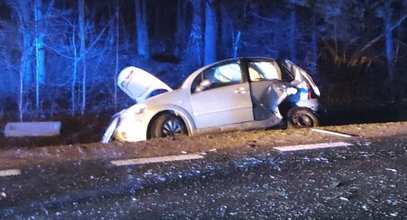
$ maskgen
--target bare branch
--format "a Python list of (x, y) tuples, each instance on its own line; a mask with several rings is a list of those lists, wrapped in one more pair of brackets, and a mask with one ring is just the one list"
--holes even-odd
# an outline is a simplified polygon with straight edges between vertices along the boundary
[[(361, 52), (365, 51), (367, 49), (373, 45), (373, 44), (377, 42), (382, 38), (384, 37), (384, 34), (383, 33), (381, 34), (366, 44), (360, 51)], [(392, 26), (391, 26), (389, 31), (391, 31), (402, 24), (403, 21), (407, 19), (407, 14), (405, 15), (400, 19)]]
[(114, 20), (114, 17), (112, 17), (109, 22), (105, 25), (98, 35), (92, 43), (87, 49), (87, 52), (91, 50), (89, 49), (92, 49), (98, 42), (107, 28), (108, 27), (109, 27)]
[(407, 46), (407, 43), (402, 41), (403, 40), (398, 39), (398, 42), (404, 46)]
[(252, 16), (259, 18), (266, 21), (272, 22), (276, 22), (276, 20), (275, 19), (262, 16), (259, 15), (254, 13), (251, 13)]
[(59, 50), (47, 45), (48, 44), (44, 44), (45, 47), (46, 45), (46, 48), (51, 50), (54, 51), (54, 52), (62, 57), (69, 59), (74, 59), (75, 57), (70, 56), (62, 54)]

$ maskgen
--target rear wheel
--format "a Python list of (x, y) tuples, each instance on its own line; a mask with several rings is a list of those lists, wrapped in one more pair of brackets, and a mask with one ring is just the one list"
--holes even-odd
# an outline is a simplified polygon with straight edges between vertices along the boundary
[(187, 133), (187, 129), (183, 121), (178, 117), (174, 115), (170, 114), (164, 114), (160, 116), (159, 116), (153, 123), (151, 127), (151, 138), (160, 137), (172, 137), (180, 135), (186, 135)]
[(317, 116), (311, 109), (307, 108), (296, 107), (289, 110), (287, 116), (287, 126), (290, 128), (306, 128), (319, 126), (319, 121)]

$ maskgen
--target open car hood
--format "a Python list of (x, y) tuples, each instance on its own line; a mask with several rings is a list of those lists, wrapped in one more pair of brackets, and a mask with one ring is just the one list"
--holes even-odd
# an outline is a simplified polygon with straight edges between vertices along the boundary
[(160, 90), (172, 91), (172, 89), (166, 84), (150, 73), (142, 69), (132, 66), (130, 66), (125, 68), (119, 73), (117, 83), (118, 87), (130, 97), (135, 101), (140, 102), (150, 97), (151, 93), (155, 91)]

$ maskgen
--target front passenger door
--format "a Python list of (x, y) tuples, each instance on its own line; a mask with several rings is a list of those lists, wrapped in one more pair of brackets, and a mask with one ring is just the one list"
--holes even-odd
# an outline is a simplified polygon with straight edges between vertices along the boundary
[(204, 70), (196, 77), (191, 86), (191, 97), (190, 99), (196, 125), (198, 129), (220, 126), (245, 122), (253, 120), (253, 111), (249, 83), (243, 77), (240, 61), (236, 60), (215, 65)]

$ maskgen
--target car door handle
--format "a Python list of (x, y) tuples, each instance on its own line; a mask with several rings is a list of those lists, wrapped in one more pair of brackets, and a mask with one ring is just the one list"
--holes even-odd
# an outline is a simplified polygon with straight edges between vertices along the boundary
[(234, 90), (234, 93), (240, 94), (244, 94), (248, 91), (243, 87), (239, 87), (238, 89)]

